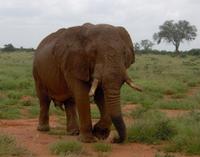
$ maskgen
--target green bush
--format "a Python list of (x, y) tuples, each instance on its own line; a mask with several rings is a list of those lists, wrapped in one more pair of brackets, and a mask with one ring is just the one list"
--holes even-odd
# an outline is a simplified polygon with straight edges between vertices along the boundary
[(172, 138), (176, 133), (176, 131), (175, 127), (172, 123), (171, 120), (166, 117), (163, 113), (153, 110), (148, 110), (148, 111), (141, 113), (138, 118), (132, 126), (128, 128), (128, 141), (131, 142), (139, 142), (153, 144), (158, 143), (162, 140), (168, 140)]
[(193, 55), (200, 55), (200, 49), (192, 49), (188, 51), (188, 54)]
[(134, 118), (140, 118), (144, 113), (148, 111), (148, 108), (140, 107), (138, 107), (138, 109), (137, 107), (135, 111), (134, 109), (131, 113), (131, 116)]
[(177, 134), (171, 139), (170, 143), (167, 147), (166, 149), (167, 151), (178, 152), (184, 152), (190, 154), (195, 154), (200, 155), (200, 112), (198, 111), (193, 111), (187, 115), (177, 118), (174, 122), (177, 128)]
[(15, 138), (11, 137), (7, 135), (0, 134), (0, 156), (4, 157), (7, 156), (25, 156), (25, 155), (29, 156), (30, 154), (30, 152), (29, 152), (24, 148), (17, 145)]
[(81, 143), (73, 141), (66, 141), (60, 140), (62, 141), (58, 141), (50, 145), (49, 147), (52, 154), (60, 155), (75, 154), (80, 154), (82, 151), (82, 147)]
[(110, 152), (112, 149), (111, 144), (101, 143), (95, 143), (93, 146), (94, 150), (98, 152)]
[(174, 157), (176, 156), (168, 153), (165, 154), (157, 153), (156, 152), (155, 157)]

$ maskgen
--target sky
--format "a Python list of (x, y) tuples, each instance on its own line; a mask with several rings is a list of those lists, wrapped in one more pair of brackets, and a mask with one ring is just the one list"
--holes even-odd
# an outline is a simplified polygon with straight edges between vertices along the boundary
[[(159, 31), (159, 25), (161, 25), (167, 20), (185, 20), (189, 21), (191, 25), (195, 25), (198, 31), (197, 33), (197, 37), (194, 41), (188, 42), (187, 41), (180, 45), (180, 50), (188, 50), (194, 48), (200, 48), (200, 0), (0, 0), (0, 47), (2, 47), (6, 44), (11, 43), (16, 47), (31, 47), (36, 48), (39, 43), (44, 37), (60, 28), (66, 27), (65, 28), (82, 24), (88, 22), (95, 24), (104, 23), (125, 27), (128, 31), (134, 43), (146, 39), (153, 41), (152, 37), (154, 33)], [(162, 43), (158, 45), (156, 43), (153, 48), (163, 50), (174, 50), (174, 47), (170, 44)]]

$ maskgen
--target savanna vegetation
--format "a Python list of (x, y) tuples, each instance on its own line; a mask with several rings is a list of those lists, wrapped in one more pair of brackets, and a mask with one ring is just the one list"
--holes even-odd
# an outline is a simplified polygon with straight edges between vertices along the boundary
[[(142, 87), (144, 91), (140, 93), (132, 90), (129, 86), (124, 85), (121, 91), (121, 97), (122, 105), (125, 106), (126, 104), (138, 106), (129, 113), (124, 113), (124, 115), (132, 119), (131, 124), (127, 124), (128, 132), (127, 143), (135, 142), (158, 145), (159, 144), (163, 144), (158, 148), (165, 152), (180, 152), (188, 154), (195, 154), (200, 155), (200, 83), (200, 55), (168, 55), (140, 53), (136, 55), (136, 63), (130, 67), (129, 74), (137, 84), (138, 84)], [(33, 53), (19, 52), (15, 53), (0, 53), (0, 119), (6, 119), (35, 118), (38, 116), (39, 108), (38, 102), (36, 97), (32, 75), (32, 65)], [(82, 145), (79, 143), (59, 141), (49, 146), (50, 151), (54, 154), (65, 154), (72, 153), (78, 154), (82, 152)], [(27, 153), (23, 148), (18, 149), (14, 139), (6, 135), (2, 135), (0, 131), (0, 156), (9, 156), (2, 150), (9, 145), (13, 146), (8, 148), (21, 151), (14, 154)], [(51, 109), (50, 114), (56, 114), (62, 127), (58, 128), (55, 128), (49, 132), (49, 135), (65, 135), (65, 118), (63, 112), (51, 105)], [(102, 143), (98, 143), (92, 146), (95, 151), (99, 152), (108, 152), (112, 150), (112, 146)], [(171, 117), (161, 111), (166, 110), (178, 110), (185, 111), (185, 114), (177, 117)], [(93, 119), (99, 118), (99, 113), (96, 107), (92, 106), (92, 115)], [(168, 156), (166, 155), (158, 154), (156, 156)], [(12, 150), (7, 151), (13, 154)]]

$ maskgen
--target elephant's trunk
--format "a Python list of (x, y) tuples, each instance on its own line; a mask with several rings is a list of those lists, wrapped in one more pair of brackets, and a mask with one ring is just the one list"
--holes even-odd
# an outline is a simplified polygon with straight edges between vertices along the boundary
[(119, 139), (114, 139), (115, 141), (113, 142), (122, 143), (126, 138), (126, 129), (125, 124), (123, 120), (121, 111), (120, 102), (120, 90), (115, 90), (107, 89), (109, 90), (104, 90), (105, 96), (106, 107), (107, 111), (110, 116), (113, 123), (119, 135)]

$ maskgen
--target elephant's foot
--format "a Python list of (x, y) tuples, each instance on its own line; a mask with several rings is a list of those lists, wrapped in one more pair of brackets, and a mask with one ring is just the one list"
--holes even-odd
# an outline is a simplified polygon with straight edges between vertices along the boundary
[(93, 129), (93, 135), (97, 137), (99, 139), (105, 139), (109, 136), (110, 132), (110, 129), (105, 127), (101, 125), (102, 124), (98, 122), (97, 125), (96, 123)]
[(92, 143), (97, 141), (97, 139), (92, 135), (82, 135), (80, 134), (78, 138), (79, 141), (86, 143)]
[(77, 128), (73, 128), (75, 129), (67, 129), (67, 135), (75, 136), (79, 135), (79, 129)]
[(42, 124), (44, 125), (39, 124), (37, 128), (38, 131), (49, 131), (50, 129), (49, 125), (47, 124)]
[(123, 143), (124, 141), (119, 138), (116, 137), (112, 139), (114, 140), (110, 141), (113, 143)]

